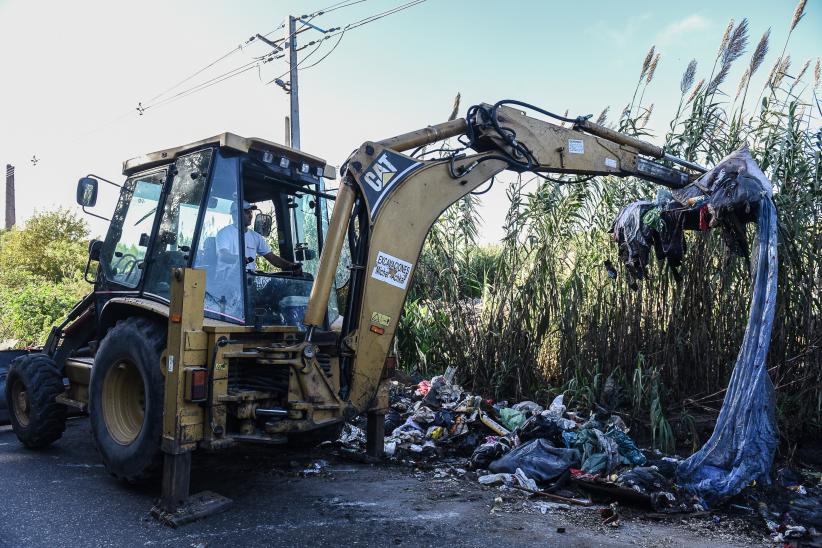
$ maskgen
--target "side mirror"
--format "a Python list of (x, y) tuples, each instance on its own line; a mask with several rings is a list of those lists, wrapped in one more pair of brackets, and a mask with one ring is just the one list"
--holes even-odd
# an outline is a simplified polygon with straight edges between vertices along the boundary
[(89, 242), (88, 251), (90, 261), (99, 261), (102, 247), (104, 241), (93, 239)]
[(79, 180), (77, 186), (76, 200), (79, 205), (86, 207), (92, 207), (96, 205), (98, 186), (98, 182), (96, 179), (89, 177), (84, 177)]
[(258, 233), (264, 237), (268, 237), (270, 235), (273, 221), (271, 216), (266, 214), (258, 213), (256, 216), (254, 224), (254, 231)]
[(305, 243), (300, 243), (295, 247), (294, 253), (296, 260), (300, 262), (304, 261), (308, 261), (312, 260), (316, 258), (316, 254), (315, 250), (309, 249)]

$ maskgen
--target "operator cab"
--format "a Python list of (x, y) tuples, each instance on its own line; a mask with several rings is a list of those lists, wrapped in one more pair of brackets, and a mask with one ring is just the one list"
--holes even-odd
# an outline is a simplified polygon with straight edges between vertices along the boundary
[[(324, 178), (335, 178), (335, 171), (324, 160), (272, 142), (225, 133), (206, 140), (128, 160), (124, 164), (125, 181), (104, 242), (92, 243), (91, 256), (100, 260), (94, 290), (104, 302), (106, 297), (132, 294), (161, 303), (170, 302), (170, 278), (172, 268), (191, 267), (205, 270), (206, 282), (204, 309), (205, 317), (237, 324), (291, 326), (297, 330), (305, 329), (302, 323), (327, 228), (329, 202), (335, 197), (325, 192)], [(85, 177), (78, 184), (78, 203), (86, 208), (96, 203), (97, 179)], [(268, 248), (285, 262), (299, 264), (302, 270), (282, 271), (261, 257), (246, 260)], [(335, 292), (329, 300), (329, 325), (339, 316)], [(255, 207), (253, 220), (242, 213), (250, 204)]]

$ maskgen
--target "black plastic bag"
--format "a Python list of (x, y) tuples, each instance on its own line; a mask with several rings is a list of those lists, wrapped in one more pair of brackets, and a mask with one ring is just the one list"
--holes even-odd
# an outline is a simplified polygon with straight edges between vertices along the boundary
[(580, 456), (578, 451), (574, 449), (556, 448), (544, 439), (535, 439), (514, 449), (499, 459), (491, 463), (489, 470), (495, 473), (515, 473), (517, 468), (521, 469), (528, 477), (538, 482), (548, 482), (558, 477), (571, 467), (578, 467), (580, 463)]
[(562, 418), (551, 414), (539, 414), (531, 417), (517, 429), (517, 434), (521, 442), (526, 442), (535, 439), (547, 439), (555, 446), (563, 446), (562, 434), (564, 430), (561, 425)]
[(475, 469), (487, 469), (492, 462), (498, 459), (512, 449), (511, 441), (506, 438), (501, 438), (494, 442), (484, 443), (476, 448), (470, 458), (471, 467)]

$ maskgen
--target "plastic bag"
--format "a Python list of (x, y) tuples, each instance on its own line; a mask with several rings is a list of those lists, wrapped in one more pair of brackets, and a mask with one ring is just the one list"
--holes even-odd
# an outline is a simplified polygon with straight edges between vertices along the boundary
[(529, 478), (539, 482), (548, 482), (558, 477), (571, 467), (578, 467), (580, 460), (579, 452), (574, 449), (556, 448), (544, 439), (535, 439), (514, 449), (502, 457), (490, 464), (489, 471), (497, 473), (515, 473), (519, 467)]
[(511, 406), (515, 410), (521, 412), (527, 417), (539, 414), (543, 411), (543, 407), (531, 401), (524, 401)]
[[(544, 413), (530, 418), (518, 428), (517, 434), (521, 442), (542, 438), (549, 440), (554, 446), (563, 446), (563, 441), (562, 435), (565, 430), (569, 430), (567, 419), (563, 419), (554, 414)], [(577, 426), (571, 420), (573, 427)]]
[(550, 405), (548, 411), (559, 416), (563, 415), (567, 407), (563, 404), (564, 394), (561, 394), (555, 398)]
[(526, 420), (525, 415), (521, 412), (511, 408), (505, 408), (500, 411), (500, 421), (504, 426), (510, 430), (514, 430), (523, 424)]
[(478, 469), (476, 468), (486, 469), (494, 461), (498, 459), (511, 450), (512, 446), (511, 442), (506, 438), (499, 438), (498, 440), (482, 444), (476, 448), (470, 458), (471, 468)]

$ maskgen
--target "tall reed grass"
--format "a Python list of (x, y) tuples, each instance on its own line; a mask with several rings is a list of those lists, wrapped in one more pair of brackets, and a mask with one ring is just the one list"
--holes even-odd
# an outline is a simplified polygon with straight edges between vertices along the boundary
[[(688, 251), (679, 285), (661, 264), (635, 293), (621, 276), (611, 280), (602, 264), (619, 261), (607, 230), (620, 207), (634, 199), (654, 197), (655, 187), (642, 181), (603, 177), (583, 183), (539, 181), (525, 175), (514, 179), (507, 191), (510, 202), (501, 243), (492, 249), (478, 245), (476, 197), (469, 197), (449, 209), (436, 224), (426, 244), (397, 336), (402, 364), (429, 375), (456, 364), (466, 386), (498, 398), (535, 398), (542, 401), (563, 390), (575, 405), (591, 406), (602, 398), (601, 391), (608, 377), (617, 388), (618, 408), (637, 425), (645, 427), (656, 444), (670, 449), (678, 433), (698, 445), (699, 417), (710, 417), (718, 411), (746, 326), (750, 293), (749, 262), (730, 256), (718, 233), (692, 233), (687, 236)], [(822, 434), (822, 191), (819, 134), (819, 60), (792, 69), (785, 44), (763, 89), (752, 89), (752, 80), (768, 55), (770, 28), (759, 40), (736, 87), (727, 81), (733, 66), (746, 54), (749, 22), (729, 23), (715, 58), (706, 63), (689, 62), (681, 78), (679, 106), (664, 138), (666, 151), (710, 165), (745, 143), (774, 185), (779, 216), (780, 259), (778, 307), (769, 356), (769, 369), (777, 391), (781, 432), (788, 449), (801, 437)], [(652, 107), (644, 99), (661, 56), (653, 47), (644, 59), (633, 98), (611, 126), (625, 132), (647, 136)], [(801, 20), (805, 7), (802, 1), (791, 19), (788, 38)]]

